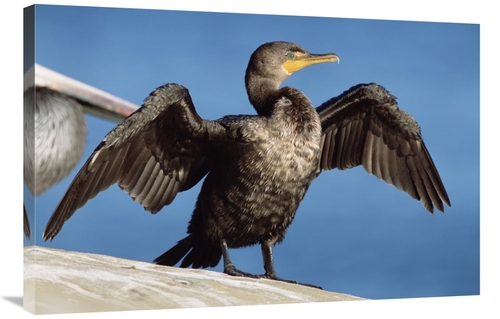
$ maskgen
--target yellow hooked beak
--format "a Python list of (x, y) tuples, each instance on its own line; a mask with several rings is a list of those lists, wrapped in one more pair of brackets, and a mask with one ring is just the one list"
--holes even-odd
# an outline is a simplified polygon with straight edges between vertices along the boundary
[(339, 57), (335, 54), (331, 53), (327, 54), (305, 54), (301, 52), (291, 52), (293, 53), (288, 53), (287, 58), (288, 58), (282, 65), (285, 70), (290, 74), (291, 74), (305, 67), (315, 64), (323, 63), (328, 62), (340, 62)]

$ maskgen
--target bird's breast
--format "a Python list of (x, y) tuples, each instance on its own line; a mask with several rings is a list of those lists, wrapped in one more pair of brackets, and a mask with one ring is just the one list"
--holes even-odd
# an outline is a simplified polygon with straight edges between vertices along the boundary
[(315, 176), (320, 153), (321, 128), (318, 119), (314, 119), (308, 123), (291, 123), (287, 122), (259, 123), (238, 128), (238, 137), (216, 152), (218, 159), (206, 182), (212, 186), (212, 196), (211, 205), (217, 223), (225, 226), (220, 228), (226, 230), (229, 245), (247, 245), (253, 243), (244, 241), (250, 238), (253, 240), (270, 238), (281, 240), (287, 228), (293, 219), (299, 204)]
[[(236, 156), (228, 160), (237, 164), (235, 174), (243, 178), (249, 176), (253, 179), (254, 184), (261, 184), (274, 188), (280, 188), (284, 184), (290, 184), (289, 188), (292, 189), (293, 183), (308, 183), (316, 169), (320, 154), (321, 127), (319, 117), (313, 108), (308, 112), (304, 112), (299, 115), (289, 114), (278, 114), (261, 121), (242, 126), (239, 130), (239, 135), (227, 152)], [(229, 162), (227, 167), (232, 165)]]

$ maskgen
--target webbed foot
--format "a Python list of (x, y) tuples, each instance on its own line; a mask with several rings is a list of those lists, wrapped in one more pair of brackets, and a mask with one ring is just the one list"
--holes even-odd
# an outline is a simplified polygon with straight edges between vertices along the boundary
[(296, 284), (310, 287), (322, 290), (322, 287), (313, 285), (311, 284), (301, 283), (296, 281), (283, 279), (283, 278), (278, 277), (274, 274), (268, 275), (270, 274), (266, 274), (257, 276), (259, 278), (263, 278), (268, 279), (285, 282), (293, 284)]
[(244, 272), (238, 269), (232, 264), (229, 264), (224, 267), (224, 273), (229, 274), (227, 275), (242, 277), (255, 278), (259, 278), (259, 276)]

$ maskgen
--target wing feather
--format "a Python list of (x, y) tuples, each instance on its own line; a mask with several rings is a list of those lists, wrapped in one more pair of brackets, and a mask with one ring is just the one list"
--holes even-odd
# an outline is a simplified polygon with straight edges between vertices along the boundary
[(320, 117), (323, 130), (322, 142), (322, 153), (318, 171), (337, 168), (342, 170), (362, 165), (367, 172), (405, 192), (415, 199), (420, 200), (428, 211), (433, 212), (434, 207), (441, 211), (445, 210), (443, 203), (450, 205), (450, 201), (437, 170), (421, 137), (420, 128), (414, 119), (407, 113), (398, 108), (395, 97), (390, 94), (382, 87), (374, 83), (357, 85), (346, 91), (339, 96), (329, 100), (317, 108)]
[[(65, 221), (71, 217), (75, 211), (100, 192), (108, 188), (115, 183), (148, 211), (155, 213), (172, 202), (178, 192), (185, 190), (195, 185), (210, 170), (207, 165), (192, 165), (205, 162), (205, 147), (209, 135), (207, 122), (199, 117), (195, 110), (187, 89), (177, 84), (168, 84), (160, 87), (151, 93), (145, 100), (142, 107), (128, 117), (108, 134), (95, 150), (80, 170), (48, 221), (43, 236), (44, 240), (52, 240), (61, 229)], [(184, 185), (189, 178), (189, 185)], [(214, 128), (213, 124), (209, 127)]]

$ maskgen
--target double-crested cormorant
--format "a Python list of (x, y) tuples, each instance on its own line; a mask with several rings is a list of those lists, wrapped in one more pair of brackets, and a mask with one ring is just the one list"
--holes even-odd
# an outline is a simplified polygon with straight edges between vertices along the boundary
[[(274, 269), (272, 247), (283, 239), (300, 203), (310, 184), (322, 170), (345, 169), (361, 165), (370, 173), (421, 201), (431, 213), (435, 207), (443, 212), (443, 202), (450, 205), (445, 189), (420, 135), (420, 128), (411, 116), (397, 107), (395, 98), (382, 87), (374, 83), (357, 85), (315, 109), (307, 97), (295, 88), (279, 86), (295, 71), (313, 64), (338, 61), (336, 54), (312, 55), (300, 46), (289, 42), (272, 42), (261, 45), (251, 56), (245, 78), (248, 97), (259, 115), (227, 116), (215, 121), (203, 120), (196, 112), (187, 89), (177, 84), (169, 84), (159, 87), (146, 98), (142, 107), (111, 131), (99, 145), (80, 171), (50, 218), (43, 236), (44, 240), (52, 240), (75, 211), (100, 192), (115, 183), (148, 211), (156, 213), (173, 200), (178, 192), (188, 190), (206, 175), (185, 238), (153, 261), (158, 264), (174, 265), (181, 260), (181, 267), (203, 268), (216, 266), (222, 257), (226, 274), (279, 280)], [(239, 271), (230, 260), (228, 248), (243, 247), (260, 243), (263, 255), (265, 274), (258, 276)]]
[[(138, 108), (138, 106), (95, 88), (60, 74), (38, 64), (34, 64), (25, 74), (24, 93), (24, 181), (32, 195), (39, 195), (66, 177), (82, 157), (86, 141), (87, 127), (84, 112), (115, 121), (120, 122)], [(24, 218), (23, 223), (26, 237), (30, 240), (31, 232), (26, 207), (23, 207)]]

